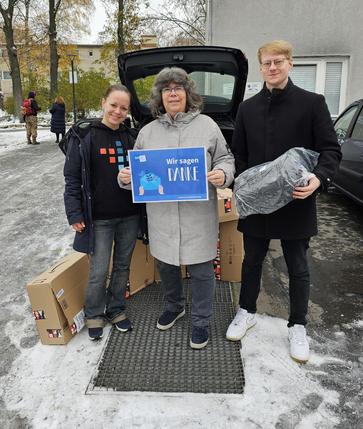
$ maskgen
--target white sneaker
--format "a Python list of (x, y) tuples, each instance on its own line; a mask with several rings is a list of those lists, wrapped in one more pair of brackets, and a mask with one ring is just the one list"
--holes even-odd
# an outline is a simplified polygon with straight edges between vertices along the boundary
[(238, 341), (242, 339), (245, 335), (248, 329), (249, 329), (255, 325), (257, 321), (256, 320), (255, 314), (246, 312), (248, 311), (240, 308), (237, 313), (233, 320), (229, 326), (226, 333), (226, 338), (231, 341)]
[(292, 359), (299, 363), (306, 363), (309, 358), (309, 344), (306, 335), (306, 330), (304, 325), (295, 324), (295, 325), (289, 328), (290, 353)]

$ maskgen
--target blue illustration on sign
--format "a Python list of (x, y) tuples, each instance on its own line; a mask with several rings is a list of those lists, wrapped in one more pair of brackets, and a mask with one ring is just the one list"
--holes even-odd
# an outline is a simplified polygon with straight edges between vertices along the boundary
[(206, 176), (206, 155), (204, 147), (188, 147), (184, 148), (145, 150), (135, 150), (129, 151), (129, 159), (132, 176), (132, 182), (133, 202), (193, 201), (197, 201), (208, 200), (208, 186)]

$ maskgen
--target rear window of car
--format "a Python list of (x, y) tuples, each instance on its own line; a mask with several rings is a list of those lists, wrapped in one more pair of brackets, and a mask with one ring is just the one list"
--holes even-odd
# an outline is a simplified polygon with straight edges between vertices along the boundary
[[(190, 73), (190, 77), (196, 82), (197, 91), (204, 99), (205, 106), (211, 108), (214, 106), (222, 110), (224, 106), (228, 107), (232, 99), (235, 83), (235, 77), (231, 75), (199, 71)], [(134, 86), (139, 102), (145, 105), (149, 102), (151, 90), (156, 75), (153, 75), (138, 79), (133, 82)]]
[(363, 142), (363, 108), (360, 112), (360, 113), (354, 126), (352, 133), (352, 138), (358, 140), (362, 140)]

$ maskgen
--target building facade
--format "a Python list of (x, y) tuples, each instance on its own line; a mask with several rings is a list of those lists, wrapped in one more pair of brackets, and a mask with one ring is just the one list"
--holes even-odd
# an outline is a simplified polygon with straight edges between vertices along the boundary
[(262, 84), (257, 57), (257, 50), (262, 44), (275, 39), (284, 39), (293, 44), (294, 66), (290, 76), (295, 84), (313, 92), (324, 94), (331, 114), (334, 118), (348, 103), (363, 97), (362, 71), (363, 67), (363, 33), (361, 29), (363, 18), (363, 0), (209, 0), (208, 5), (207, 40), (210, 45), (228, 46), (240, 48), (249, 60), (249, 72), (245, 98), (250, 97), (260, 90)]

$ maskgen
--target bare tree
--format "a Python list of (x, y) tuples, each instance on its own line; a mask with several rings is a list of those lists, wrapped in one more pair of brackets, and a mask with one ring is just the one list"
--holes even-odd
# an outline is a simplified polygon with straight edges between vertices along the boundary
[[(93, 0), (49, 0), (49, 21), (48, 30), (50, 53), (50, 100), (54, 99), (57, 93), (58, 73), (58, 61), (59, 57), (57, 47), (57, 28), (58, 20), (63, 19), (68, 16), (67, 22), (73, 21), (73, 25), (76, 26), (82, 21), (82, 13), (83, 11), (93, 7)], [(69, 16), (70, 10), (72, 14), (70, 18)]]
[(57, 93), (58, 71), (58, 63), (57, 40), (57, 28), (56, 19), (62, 0), (49, 0), (49, 21), (48, 34), (49, 38), (50, 58), (50, 100), (54, 100)]
[(164, 0), (163, 4), (157, 11), (148, 6), (148, 12), (143, 20), (159, 37), (161, 44), (188, 44), (201, 45), (205, 44), (206, 36), (206, 28), (207, 0), (183, 0), (183, 2), (176, 0)]
[(17, 48), (14, 39), (14, 29), (13, 25), (14, 13), (15, 8), (19, 2), (19, 0), (8, 0), (8, 3), (6, 7), (4, 1), (0, 1), (0, 12), (2, 19), (2, 23), (0, 20), (0, 27), (3, 31), (5, 36), (6, 48), (9, 61), (10, 71), (12, 79), (12, 84), (15, 110), (20, 120), (21, 118), (20, 109), (22, 102), (22, 85)]
[[(117, 64), (115, 59), (119, 54), (136, 49), (140, 46), (141, 22), (139, 14), (139, 10), (140, 0), (119, 0), (116, 2), (113, 0), (102, 0), (107, 16), (107, 20), (103, 30), (100, 34), (100, 39), (104, 46), (101, 55), (101, 60), (109, 72), (117, 73)], [(115, 2), (117, 5), (115, 9)]]

